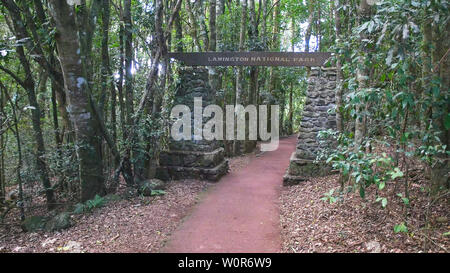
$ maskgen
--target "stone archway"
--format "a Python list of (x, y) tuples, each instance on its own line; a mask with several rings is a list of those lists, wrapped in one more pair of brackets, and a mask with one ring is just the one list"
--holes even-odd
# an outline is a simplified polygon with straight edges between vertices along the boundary
[[(177, 87), (175, 97), (175, 105), (180, 104), (186, 105), (193, 111), (194, 97), (202, 97), (203, 107), (214, 103), (214, 93), (208, 82), (208, 70), (198, 66), (301, 66), (320, 67), (332, 54), (328, 52), (204, 52), (202, 53), (169, 53), (168, 57), (177, 59), (189, 66), (180, 68), (179, 73), (180, 81)], [(329, 69), (325, 68), (313, 69), (308, 82), (307, 99), (296, 151), (291, 158), (291, 163), (284, 180), (286, 184), (294, 184), (308, 176), (313, 175), (316, 168), (311, 157), (320, 147), (316, 139), (317, 132), (325, 129), (334, 128), (336, 124), (334, 115), (328, 115), (327, 111), (335, 104), (334, 90), (336, 82), (336, 72), (334, 68)], [(224, 156), (224, 150), (222, 141), (191, 140), (179, 141), (170, 140), (169, 149), (160, 153), (160, 165), (157, 170), (156, 177), (164, 180), (188, 178), (197, 178), (216, 181), (228, 171), (228, 163)], [(194, 125), (192, 111), (190, 123)]]

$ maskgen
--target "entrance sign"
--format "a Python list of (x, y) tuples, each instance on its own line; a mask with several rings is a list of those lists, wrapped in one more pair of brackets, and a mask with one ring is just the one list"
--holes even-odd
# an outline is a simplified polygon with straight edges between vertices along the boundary
[(258, 52), (213, 52), (191, 53), (183, 53), (179, 52), (173, 53), (168, 53), (168, 57), (176, 59), (188, 66), (292, 66), (313, 66), (317, 67), (322, 66), (327, 59), (331, 56), (331, 52)]

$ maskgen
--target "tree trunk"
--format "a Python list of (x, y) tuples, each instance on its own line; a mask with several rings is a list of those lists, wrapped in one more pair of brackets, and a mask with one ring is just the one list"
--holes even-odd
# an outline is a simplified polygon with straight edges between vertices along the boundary
[(5, 100), (3, 92), (0, 92), (0, 145), (0, 205), (4, 203), (5, 199), (6, 189), (5, 177), (4, 152), (5, 141), (4, 137), (3, 126), (5, 118), (3, 114), (4, 112), (4, 100)]
[(313, 21), (314, 17), (314, 4), (313, 0), (309, 0), (308, 3), (308, 9), (309, 13), (305, 35), (305, 52), (309, 52), (310, 50), (310, 41), (312, 30)]
[[(290, 136), (293, 132), (293, 100), (294, 84), (292, 81), (290, 85), (289, 102), (289, 110), (288, 117), (289, 123), (288, 132), (287, 132)], [(293, 16), (291, 19), (291, 29), (292, 33), (291, 42), (291, 49), (293, 53), (295, 50), (295, 44), (294, 40), (295, 34), (295, 20)]]
[(191, 29), (191, 35), (194, 43), (198, 52), (201, 52), (202, 50), (200, 43), (200, 41), (198, 35), (198, 26), (197, 21), (194, 15), (192, 8), (191, 2), (189, 1), (185, 1), (186, 10), (188, 14), (189, 20), (191, 24), (190, 31)]
[[(26, 90), (31, 109), (31, 116), (34, 138), (36, 142), (36, 166), (46, 194), (47, 204), (48, 209), (53, 209), (55, 205), (55, 199), (48, 173), (47, 166), (45, 159), (45, 148), (41, 125), (41, 117), (39, 104), (38, 104), (35, 91), (35, 83), (32, 74), (30, 64), (27, 59), (24, 51), (24, 47), (21, 45), (16, 47), (16, 51), (18, 55), (20, 63), (24, 69), (26, 77), (21, 86)], [(8, 3), (7, 7), (13, 20), (14, 31), (18, 39), (24, 40), (29, 38), (25, 33), (23, 21), (22, 20), (19, 11), (15, 5)]]
[(54, 0), (49, 1), (50, 7), (50, 12), (54, 20), (57, 32), (55, 37), (64, 78), (64, 82), (67, 96), (69, 100), (69, 113), (74, 125), (77, 151), (77, 156), (79, 163), (79, 175), (81, 186), (81, 200), (84, 201), (91, 199), (97, 194), (101, 195), (105, 194), (105, 189), (103, 175), (102, 157), (98, 147), (99, 143), (98, 123), (95, 118), (90, 99), (90, 95), (83, 69), (83, 64), (80, 57), (80, 43), (75, 25), (75, 10), (64, 1)]
[(108, 46), (109, 38), (109, 32), (110, 10), (110, 5), (109, 0), (102, 0), (102, 26), (101, 33), (102, 37), (101, 44), (101, 57), (102, 55), (101, 64), (101, 72), (100, 79), (101, 87), (99, 108), (101, 112), (100, 114), (103, 119), (105, 116), (104, 112), (105, 110), (105, 99), (108, 92), (108, 87), (109, 87), (108, 83), (111, 79), (111, 75), (108, 73), (112, 70), (110, 69), (109, 56)]
[[(275, 51), (279, 51), (280, 47), (279, 31), (280, 25), (279, 19), (280, 13), (279, 1), (273, 4), (273, 21), (271, 49)], [(275, 101), (270, 101), (269, 104), (280, 104), (281, 93), (277, 92), (278, 70), (276, 67), (270, 67), (269, 78), (269, 92), (272, 98), (275, 98)], [(272, 122), (271, 119), (272, 115), (271, 113), (271, 109), (268, 109), (268, 123), (267, 125), (268, 131), (271, 131), (271, 126)], [(284, 114), (280, 110), (280, 115)], [(281, 129), (283, 127), (280, 127), (280, 131)]]
[[(366, 65), (367, 56), (368, 50), (366, 46), (364, 46), (365, 42), (363, 41), (367, 38), (363, 31), (361, 32), (360, 37), (359, 61), (357, 70), (358, 92), (360, 92), (364, 89), (369, 87), (368, 83), (369, 75), (368, 67)], [(364, 102), (364, 98), (360, 98), (360, 102), (356, 106), (356, 111), (357, 115), (355, 123), (355, 148), (359, 149), (362, 144), (364, 136), (366, 119), (365, 114), (367, 106)], [(358, 8), (359, 26), (370, 20), (371, 10), (371, 6), (367, 2), (367, 0), (361, 0)]]
[[(342, 113), (341, 109), (343, 108), (342, 101), (342, 76), (341, 63), (340, 54), (336, 54), (336, 68), (337, 72), (336, 77), (336, 94), (335, 98), (336, 102), (336, 122), (337, 130), (342, 133), (343, 131), (343, 120)], [(340, 10), (339, 12), (340, 6), (340, 0), (335, 0), (334, 9), (335, 22), (336, 40), (336, 44), (339, 46), (341, 42), (341, 23)]]
[[(132, 72), (133, 60), (132, 37), (131, 3), (131, 0), (124, 0), (124, 11), (123, 15), (124, 31), (124, 42), (125, 64), (125, 92), (126, 126), (125, 131), (127, 135), (135, 135), (132, 131), (134, 130), (133, 125), (133, 120), (132, 116), (134, 112), (133, 111), (133, 79)], [(125, 158), (123, 167), (124, 171), (124, 177), (128, 186), (134, 185), (134, 181), (131, 164), (132, 158), (132, 151), (134, 148), (134, 144), (136, 139), (134, 138), (127, 138), (130, 140), (127, 145), (124, 157)]]
[[(126, 118), (126, 122), (127, 126), (132, 126), (133, 102), (133, 81), (132, 70), (133, 60), (132, 37), (132, 32), (131, 9), (131, 0), (124, 0), (124, 11), (123, 15), (124, 29), (124, 40), (125, 62), (125, 96)], [(127, 128), (128, 131), (132, 128)]]
[[(249, 0), (250, 27), (249, 30), (250, 47), (250, 51), (259, 50), (259, 47), (257, 46), (258, 38), (258, 22), (256, 17), (256, 13), (255, 0)], [(247, 104), (251, 104), (256, 106), (257, 104), (256, 98), (258, 90), (258, 74), (259, 70), (258, 67), (252, 66), (250, 69), (250, 77), (248, 97)], [(250, 126), (248, 117), (246, 117), (246, 136), (247, 140), (245, 142), (245, 152), (248, 153), (253, 151), (257, 144), (255, 140), (249, 140), (249, 128)]]
[[(422, 69), (422, 92), (426, 89), (431, 87), (432, 62), (431, 57), (431, 49), (433, 45), (432, 28), (432, 18), (430, 18), (428, 12), (427, 14), (428, 18), (424, 22), (422, 26), (423, 41), (422, 44), (422, 62), (423, 60)], [(421, 127), (424, 133), (427, 129), (432, 117), (432, 108), (430, 105), (426, 110), (424, 114), (424, 118), (419, 120), (422, 120)], [(423, 93), (423, 96), (429, 95), (424, 93)]]
[[(239, 51), (244, 51), (246, 26), (247, 24), (247, 0), (241, 0), (241, 19), (240, 24), (239, 47)], [(244, 74), (242, 65), (237, 68), (236, 83), (236, 90), (235, 105), (242, 104), (242, 94), (244, 93), (243, 88), (244, 90), (243, 80)], [(233, 149), (235, 154), (236, 155), (241, 153), (241, 141), (235, 140)], [(238, 124), (235, 122), (235, 126)]]
[[(440, 83), (438, 87), (439, 91), (439, 94), (433, 94), (433, 104), (432, 123), (434, 132), (439, 132), (440, 143), (434, 143), (437, 144), (446, 145), (446, 152), (449, 152), (450, 138), (449, 136), (450, 130), (445, 127), (445, 120), (449, 114), (450, 106), (450, 102), (448, 98), (450, 87), (450, 42), (449, 38), (450, 32), (450, 23), (449, 19), (444, 26), (434, 22), (432, 29), (432, 35), (433, 45), (432, 50), (433, 84)], [(435, 155), (436, 162), (431, 169), (431, 173), (432, 193), (435, 194), (442, 190), (450, 188), (449, 173), (449, 156), (445, 153), (440, 153)]]
[[(209, 12), (209, 31), (210, 35), (209, 40), (209, 46), (208, 51), (213, 52), (217, 51), (217, 46), (216, 17), (216, 0), (212, 0), (210, 1)], [(210, 66), (212, 67), (208, 67), (209, 81), (214, 93), (217, 94), (217, 92), (220, 88), (218, 69), (216, 67)]]
[[(310, 42), (312, 30), (313, 23), (314, 17), (314, 1), (312, 0), (308, 0), (308, 10), (309, 14), (307, 22), (307, 26), (305, 34), (305, 52), (310, 52)], [(310, 72), (311, 68), (309, 67), (306, 68), (307, 72), (307, 76), (309, 77)]]
[(184, 50), (183, 42), (182, 40), (183, 34), (182, 23), (180, 15), (180, 14), (179, 10), (175, 15), (175, 27), (176, 31), (175, 36), (176, 40), (175, 45), (176, 43), (176, 51), (181, 52), (185, 51)]

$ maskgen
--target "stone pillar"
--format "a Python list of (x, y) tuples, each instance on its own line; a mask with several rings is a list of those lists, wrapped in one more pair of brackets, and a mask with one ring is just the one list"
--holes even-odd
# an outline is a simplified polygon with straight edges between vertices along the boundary
[(317, 138), (318, 132), (323, 130), (332, 129), (336, 129), (336, 118), (334, 113), (330, 114), (327, 111), (335, 107), (336, 68), (312, 68), (308, 81), (307, 96), (304, 108), (298, 136), (298, 141), (296, 151), (292, 153), (289, 167), (284, 177), (283, 182), (284, 185), (292, 185), (297, 184), (311, 177), (318, 176), (322, 176), (330, 173), (331, 167), (323, 162), (314, 163), (316, 157), (322, 148)]
[[(193, 136), (194, 132), (194, 97), (201, 97), (203, 110), (207, 106), (215, 103), (215, 96), (213, 91), (208, 82), (208, 72), (206, 68), (192, 67), (188, 67), (179, 69), (179, 76), (180, 80), (176, 89), (174, 101), (174, 105), (182, 104), (187, 106), (191, 109), (192, 140), (187, 140), (175, 141), (170, 137), (169, 150), (161, 152), (159, 160), (160, 165), (157, 171), (157, 178), (164, 180), (176, 179), (195, 178), (216, 181), (228, 171), (228, 163), (224, 156), (224, 149), (221, 141), (194, 140)], [(203, 118), (203, 125), (206, 121), (210, 118)]]

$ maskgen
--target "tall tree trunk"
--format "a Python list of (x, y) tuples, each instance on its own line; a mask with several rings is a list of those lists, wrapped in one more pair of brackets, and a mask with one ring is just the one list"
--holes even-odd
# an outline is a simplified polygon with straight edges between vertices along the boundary
[(122, 139), (124, 142), (127, 138), (126, 127), (126, 110), (125, 106), (123, 90), (124, 74), (125, 52), (124, 39), (124, 34), (123, 13), (123, 9), (120, 5), (120, 14), (121, 20), (119, 28), (119, 65), (118, 69), (119, 73), (119, 78), (117, 84), (118, 97), (119, 101), (120, 117), (120, 123), (122, 134)]
[[(22, 45), (16, 46), (16, 50), (20, 63), (24, 69), (26, 77), (21, 86), (26, 90), (29, 102), (32, 107), (31, 112), (31, 116), (34, 138), (36, 142), (36, 166), (46, 194), (47, 204), (48, 209), (53, 209), (55, 205), (55, 199), (48, 173), (47, 165), (45, 161), (45, 148), (43, 136), (42, 134), (40, 108), (36, 97), (35, 88), (35, 84), (31, 70), (30, 64), (27, 59)], [(26, 30), (24, 30), (24, 24), (21, 18), (18, 8), (13, 3), (8, 3), (7, 7), (11, 16), (15, 33), (18, 39), (25, 40), (29, 38), (26, 34)]]
[(51, 78), (51, 85), (53, 90), (55, 90), (55, 97), (57, 102), (57, 106), (59, 114), (62, 119), (61, 140), (66, 139), (67, 143), (72, 143), (74, 138), (74, 133), (72, 124), (67, 108), (68, 105), (62, 77), (61, 68), (60, 64), (56, 57), (52, 54), (50, 58), (50, 63), (51, 61), (52, 66), (55, 66), (55, 70), (58, 71), (58, 76), (61, 72), (61, 80), (58, 80), (54, 77)]
[(195, 15), (198, 20), (200, 23), (200, 28), (201, 32), (200, 35), (203, 41), (203, 46), (206, 51), (209, 47), (209, 38), (205, 15), (206, 13), (204, 2), (204, 0), (198, 0), (194, 2), (194, 7)]
[(0, 205), (4, 203), (5, 199), (6, 189), (5, 177), (4, 152), (5, 142), (3, 129), (3, 125), (5, 121), (4, 110), (4, 92), (0, 92)]
[(176, 31), (175, 36), (176, 40), (175, 45), (176, 43), (176, 51), (181, 52), (185, 51), (184, 50), (183, 41), (182, 42), (183, 33), (181, 15), (179, 10), (175, 15), (175, 19), (174, 17), (175, 23), (175, 27)]
[[(422, 33), (423, 37), (422, 48), (422, 91), (426, 89), (431, 87), (432, 63), (431, 54), (431, 50), (433, 45), (432, 28), (432, 19), (427, 11), (426, 16), (428, 17), (424, 21), (422, 27)], [(432, 118), (432, 106), (429, 106), (424, 113), (424, 117), (421, 122), (422, 131), (426, 132), (427, 129)], [(427, 95), (424, 91), (423, 96)]]
[[(109, 38), (110, 16), (110, 0), (102, 0), (102, 40), (101, 53), (102, 57), (101, 76), (102, 93), (101, 98), (100, 104), (101, 116), (106, 116), (103, 114), (105, 107), (105, 99), (109, 87), (111, 94), (110, 98), (111, 104), (111, 118), (112, 140), (115, 144), (117, 139), (116, 114), (116, 91), (110, 65), (109, 46), (108, 48)], [(117, 168), (117, 161), (114, 161), (114, 168)]]
[[(450, 88), (450, 29), (450, 22), (448, 19), (445, 25), (434, 22), (432, 26), (432, 34), (433, 46), (432, 48), (433, 84), (440, 83), (436, 86), (439, 90), (439, 94), (433, 93), (433, 108), (432, 119), (433, 131), (439, 133), (440, 143), (434, 143), (439, 144), (446, 145), (446, 152), (449, 152), (450, 138), (450, 129), (446, 129), (445, 121), (449, 114), (450, 108), (449, 92)], [(440, 153), (435, 155), (436, 163), (432, 166), (431, 171), (432, 193), (435, 194), (439, 191), (450, 188), (449, 169), (449, 156), (445, 153)], [(435, 14), (439, 12), (438, 8), (433, 6)]]
[(317, 39), (316, 51), (319, 51), (320, 53), (322, 46), (321, 40), (322, 38), (322, 31), (320, 22), (321, 20), (321, 11), (322, 13), (320, 2), (317, 7), (318, 12), (317, 17), (316, 23)]
[[(335, 97), (336, 103), (336, 122), (337, 130), (342, 133), (343, 131), (343, 119), (341, 110), (343, 106), (342, 105), (342, 76), (341, 63), (340, 54), (336, 54), (336, 68), (337, 72), (336, 79), (336, 93)], [(336, 42), (338, 49), (341, 42), (341, 19), (339, 10), (341, 6), (340, 5), (340, 0), (335, 0), (334, 9), (335, 22)]]
[[(250, 20), (249, 24), (250, 26), (249, 31), (250, 47), (250, 51), (259, 50), (259, 47), (257, 46), (258, 40), (258, 22), (256, 17), (256, 13), (255, 0), (249, 0), (249, 8)], [(258, 90), (258, 74), (259, 70), (258, 67), (252, 66), (250, 69), (250, 78), (247, 104), (257, 105), (257, 100), (256, 98)], [(253, 151), (256, 146), (257, 142), (247, 139), (245, 142), (245, 152), (247, 153)], [(250, 118), (246, 117), (246, 137), (249, 138), (249, 119)]]
[(80, 42), (76, 31), (75, 18), (75, 10), (64, 1), (54, 0), (49, 0), (50, 12), (54, 20), (57, 32), (55, 38), (64, 78), (64, 82), (67, 96), (69, 100), (69, 113), (74, 125), (76, 141), (77, 153), (79, 164), (79, 174), (81, 186), (81, 201), (92, 199), (96, 194), (105, 195), (105, 188), (103, 174), (102, 158), (98, 146), (99, 142), (98, 124), (90, 99), (90, 94), (83, 69), (83, 64), (80, 57)]
[[(289, 122), (288, 133), (290, 136), (293, 132), (293, 100), (294, 84), (292, 81), (290, 84), (289, 103), (289, 109), (288, 118)], [(295, 40), (294, 42), (295, 34), (295, 20), (293, 16), (291, 19), (291, 32), (292, 30), (291, 36), (292, 34), (291, 41), (291, 49), (293, 53), (295, 50)]]
[[(249, 32), (250, 46), (250, 51), (259, 50), (259, 47), (257, 46), (258, 40), (258, 22), (256, 17), (256, 13), (255, 0), (249, 0), (250, 26)], [(258, 67), (252, 66), (250, 69), (250, 82), (248, 99), (248, 103), (256, 105), (256, 97), (258, 86)]]
[(216, 27), (216, 1), (218, 0), (210, 0), (209, 3), (210, 4), (209, 9), (209, 35), (210, 33), (209, 40), (209, 46), (208, 50), (211, 51), (216, 51), (216, 42), (217, 38)]
[(309, 52), (310, 50), (310, 41), (312, 30), (313, 23), (314, 17), (314, 1), (312, 0), (308, 0), (308, 10), (309, 14), (307, 22), (307, 26), (305, 34), (305, 52)]
[[(364, 89), (369, 87), (368, 83), (369, 75), (369, 71), (366, 65), (368, 50), (366, 46), (364, 46), (366, 37), (366, 35), (361, 31), (359, 41), (360, 39), (360, 44), (358, 66), (357, 70), (358, 92), (360, 92)], [(356, 111), (357, 115), (355, 123), (355, 148), (359, 149), (363, 141), (365, 129), (365, 125), (366, 121), (365, 114), (367, 106), (362, 98), (361, 98), (359, 103), (356, 106)], [(359, 24), (361, 25), (370, 20), (371, 10), (371, 6), (367, 2), (367, 0), (361, 0), (358, 9), (358, 14)]]
[(267, 46), (267, 24), (268, 8), (268, 4), (270, 0), (262, 0), (262, 11), (263, 15), (262, 28), (262, 37), (263, 47), (266, 48)]
[[(219, 2), (217, 2), (217, 9), (216, 20), (216, 24), (220, 22), (221, 24), (222, 22), (222, 16), (224, 15), (225, 11), (225, 0), (215, 0)], [(216, 42), (217, 46), (216, 46), (219, 51), (223, 51), (223, 30), (219, 28), (218, 31), (216, 27)]]
[[(279, 35), (280, 35), (279, 31), (280, 27), (280, 2), (278, 1), (273, 3), (273, 16), (272, 33), (271, 46), (272, 50), (276, 51), (280, 51), (280, 39)], [(275, 98), (275, 101), (268, 102), (271, 104), (281, 104), (280, 98), (282, 97), (278, 91), (277, 93), (278, 69), (275, 67), (270, 67), (269, 76), (269, 92), (272, 98)], [(272, 131), (271, 125), (272, 123), (271, 118), (272, 116), (270, 108), (268, 111), (268, 126), (267, 124), (268, 131)], [(280, 115), (284, 114), (280, 110)]]
[[(209, 12), (209, 31), (210, 35), (209, 40), (209, 46), (208, 51), (213, 52), (217, 51), (217, 38), (216, 23), (217, 19), (216, 12), (216, 1), (218, 0), (212, 0), (210, 1)], [(216, 95), (218, 93), (217, 92), (220, 88), (219, 84), (219, 79), (220, 75), (218, 74), (218, 70), (216, 67), (210, 66), (209, 68), (208, 66), (209, 80), (210, 84)]]
[[(125, 131), (127, 135), (136, 135), (132, 131), (134, 130), (133, 125), (133, 117), (132, 119), (133, 111), (133, 78), (132, 74), (133, 60), (132, 37), (131, 3), (131, 0), (124, 0), (124, 10), (123, 14), (124, 30), (124, 40), (125, 62), (125, 98), (126, 120), (126, 126)], [(126, 183), (130, 186), (134, 184), (134, 180), (132, 170), (132, 151), (134, 148), (134, 144), (136, 139), (134, 138), (127, 138), (131, 141), (127, 145), (123, 161), (123, 172)]]
[(197, 51), (199, 52), (202, 51), (202, 47), (201, 47), (199, 38), (198, 33), (198, 26), (197, 21), (194, 14), (192, 9), (192, 5), (190, 1), (185, 1), (186, 10), (188, 14), (189, 20), (191, 24), (190, 28), (191, 32), (191, 35)]
[(108, 48), (109, 38), (110, 8), (110, 4), (109, 0), (102, 0), (102, 20), (101, 33), (102, 37), (101, 44), (101, 54), (102, 58), (101, 63), (101, 73), (100, 77), (101, 87), (99, 107), (101, 112), (100, 115), (105, 118), (104, 112), (105, 110), (105, 99), (108, 92), (108, 88), (111, 86), (107, 83), (111, 82), (109, 54)]
[[(156, 79), (159, 73), (161, 76), (159, 86), (152, 86), (152, 93), (151, 100), (152, 102), (149, 106), (149, 112), (153, 117), (157, 117), (161, 113), (162, 101), (166, 84), (168, 64), (167, 58), (163, 58), (162, 62), (159, 63), (159, 58), (157, 62), (158, 68), (153, 71), (153, 77)], [(143, 164), (137, 163), (135, 169), (135, 173), (138, 173), (140, 178), (143, 179), (154, 178), (158, 164), (157, 158), (158, 146), (159, 141), (155, 136), (154, 138), (149, 139), (146, 148), (147, 151), (152, 153), (149, 155), (142, 155), (145, 159)], [(155, 5), (155, 32), (154, 36), (160, 51), (165, 52), (167, 51), (167, 46), (162, 26), (164, 18), (163, 13), (164, 8), (162, 0), (156, 0)]]
[[(124, 40), (125, 62), (125, 95), (126, 117), (126, 122), (127, 126), (132, 126), (133, 102), (133, 79), (132, 72), (133, 60), (132, 37), (132, 32), (131, 9), (131, 0), (124, 0), (124, 11), (123, 15), (124, 29)], [(127, 128), (128, 131), (132, 128)]]
[[(46, 109), (46, 102), (47, 104), (46, 98), (46, 94), (48, 77), (48, 73), (40, 67), (40, 69), (38, 69), (39, 75), (39, 79), (36, 97), (37, 95), (37, 101), (40, 106), (44, 106), (41, 108)], [(40, 112), (41, 119), (45, 119), (46, 115), (46, 113), (44, 109)]]
[[(58, 154), (60, 155), (62, 144), (62, 138), (60, 134), (58, 118), (58, 112), (56, 96), (56, 92), (54, 84), (52, 84), (51, 100), (52, 106), (52, 107), (53, 126), (54, 130), (55, 142), (58, 150)], [(59, 166), (59, 161), (63, 159), (62, 158), (61, 155), (58, 159), (58, 168)]]
[(14, 126), (15, 128), (14, 133), (16, 140), (16, 142), (18, 158), (16, 170), (16, 176), (18, 184), (19, 194), (19, 204), (21, 222), (25, 220), (25, 214), (23, 200), (23, 186), (21, 174), (23, 163), (22, 155), (21, 140), (19, 131), (18, 120), (16, 112), (16, 105), (13, 104), (13, 103), (8, 94), (9, 101), (12, 109), (13, 115)]
[[(305, 34), (305, 52), (310, 52), (310, 42), (312, 30), (313, 23), (314, 17), (314, 1), (312, 0), (308, 0), (308, 10), (309, 14), (307, 22), (307, 26)], [(308, 78), (310, 73), (311, 68), (309, 67), (307, 67), (307, 72)]]
[[(241, 0), (241, 19), (240, 24), (239, 47), (239, 51), (244, 51), (246, 26), (247, 24), (247, 0)], [(242, 101), (243, 88), (244, 90), (243, 80), (244, 74), (242, 65), (237, 68), (236, 83), (236, 88), (235, 103), (236, 105), (244, 103)], [(233, 149), (235, 154), (240, 154), (241, 150), (241, 141), (235, 140)], [(235, 126), (238, 124), (235, 122)]]

